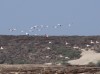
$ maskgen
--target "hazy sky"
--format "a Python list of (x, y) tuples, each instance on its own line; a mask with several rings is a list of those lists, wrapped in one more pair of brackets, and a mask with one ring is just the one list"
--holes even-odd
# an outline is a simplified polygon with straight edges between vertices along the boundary
[[(44, 30), (39, 32), (34, 32), (30, 34), (34, 34), (36, 33), (40, 34), (44, 34), (46, 33), (52, 35), (100, 35), (100, 0), (0, 0), (0, 34), (12, 34), (19, 35), (21, 34), (20, 31), (23, 30), (26, 32), (28, 32), (28, 30), (31, 26), (38, 25), (49, 25), (50, 28)], [(60, 28), (56, 30), (51, 27), (56, 25), (58, 24), (62, 24), (63, 25), (62, 28)], [(14, 32), (9, 32), (9, 28), (15, 28), (18, 30)], [(71, 26), (69, 29), (68, 24), (71, 24)]]

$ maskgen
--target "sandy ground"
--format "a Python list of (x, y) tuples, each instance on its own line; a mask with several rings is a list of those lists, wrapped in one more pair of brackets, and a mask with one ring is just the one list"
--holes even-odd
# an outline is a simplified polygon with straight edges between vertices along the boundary
[(82, 57), (78, 58), (80, 59), (72, 60), (71, 60), (67, 62), (73, 65), (86, 65), (91, 62), (96, 63), (99, 61), (100, 61), (100, 53), (96, 53), (95, 51), (90, 49), (91, 50), (86, 50), (82, 49), (82, 54), (81, 52)]

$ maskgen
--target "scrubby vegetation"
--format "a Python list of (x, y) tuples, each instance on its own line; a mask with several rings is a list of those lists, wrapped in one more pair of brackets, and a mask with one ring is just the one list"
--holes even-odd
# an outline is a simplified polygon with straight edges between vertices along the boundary
[(63, 47), (56, 48), (56, 51), (60, 54), (61, 54), (70, 58), (70, 59), (79, 58), (80, 56), (81, 51), (74, 49), (73, 51), (73, 48), (67, 48), (63, 46)]
[[(91, 44), (89, 43), (91, 39), (95, 41), (97, 40), (100, 41), (100, 36), (93, 36), (95, 37), (91, 36), (90, 37), (86, 36), (52, 36), (48, 37), (42, 36), (9, 36), (3, 35), (1, 36), (0, 37), (0, 46), (1, 46), (5, 49), (0, 50), (0, 64), (5, 64), (3, 63), (12, 64), (42, 64), (52, 62), (53, 64), (58, 63), (66, 64), (68, 60), (80, 58), (81, 57), (81, 53), (80, 49), (75, 49), (72, 47), (77, 46), (81, 48), (86, 48), (86, 44)], [(98, 53), (100, 50), (98, 49), (100, 46), (100, 45), (91, 45), (96, 48), (94, 48)], [(68, 42), (69, 44), (67, 45), (64, 43)], [(70, 59), (65, 59), (65, 57), (67, 57)], [(49, 43), (50, 40), (53, 43)], [(51, 49), (47, 49), (48, 46)], [(62, 57), (58, 56), (60, 55), (64, 56)], [(49, 57), (46, 57), (47, 56)]]

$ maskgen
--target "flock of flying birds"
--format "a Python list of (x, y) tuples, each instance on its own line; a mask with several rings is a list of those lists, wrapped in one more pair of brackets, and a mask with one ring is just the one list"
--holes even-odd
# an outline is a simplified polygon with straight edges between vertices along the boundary
[[(51, 28), (54, 29), (59, 29), (64, 27), (64, 25), (60, 24), (56, 24), (58, 25), (55, 25), (51, 27), (49, 26), (51, 25), (34, 25), (29, 28), (28, 27), (28, 31), (22, 30), (20, 30), (20, 33), (23, 33), (25, 35), (30, 35), (30, 33), (35, 32), (41, 32), (43, 30)], [(18, 30), (15, 28), (10, 28), (9, 30), (10, 32), (14, 32)], [(72, 24), (69, 24), (65, 26), (70, 27), (71, 27)], [(39, 34), (35, 34), (33, 35), (37, 35)], [(47, 35), (49, 34), (44, 34)]]

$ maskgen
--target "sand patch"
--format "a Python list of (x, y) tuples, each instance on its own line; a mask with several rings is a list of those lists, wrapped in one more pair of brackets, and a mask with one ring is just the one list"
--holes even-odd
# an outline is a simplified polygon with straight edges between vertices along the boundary
[(78, 59), (74, 60), (71, 60), (67, 62), (73, 65), (86, 65), (91, 62), (95, 63), (96, 64), (99, 60), (100, 62), (100, 53), (96, 53), (95, 51), (90, 49), (91, 50), (87, 50), (83, 49), (82, 50), (81, 56), (83, 56)]

